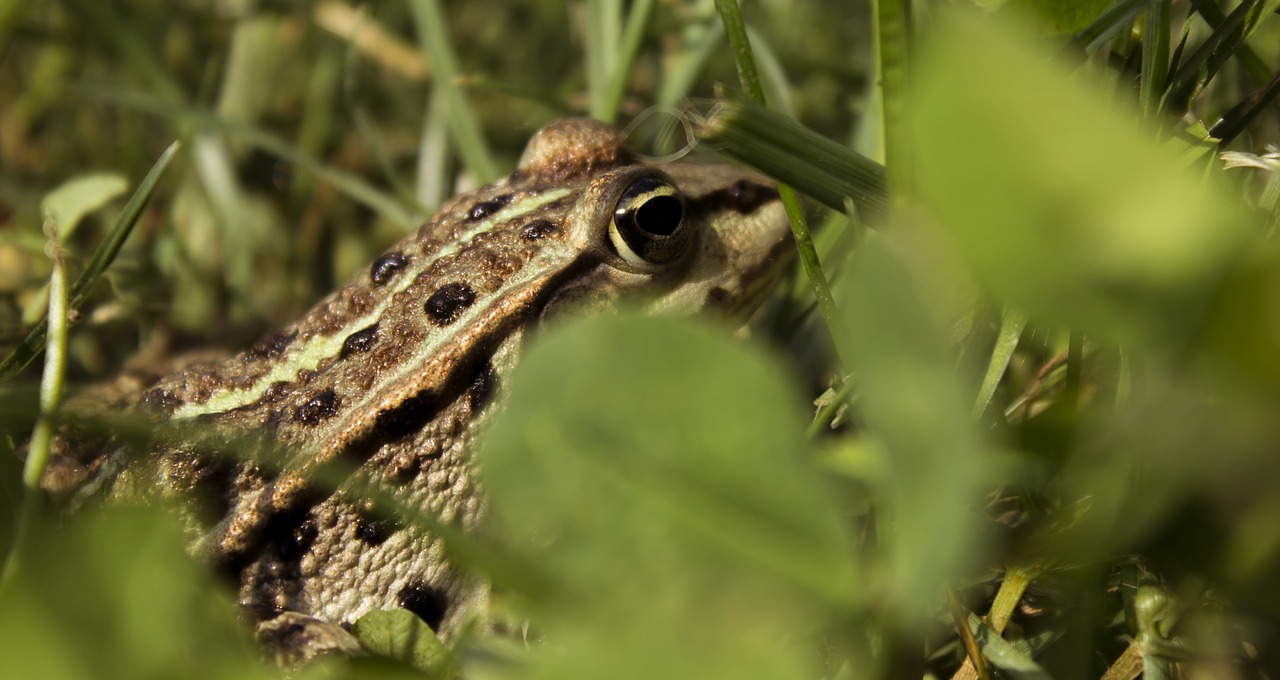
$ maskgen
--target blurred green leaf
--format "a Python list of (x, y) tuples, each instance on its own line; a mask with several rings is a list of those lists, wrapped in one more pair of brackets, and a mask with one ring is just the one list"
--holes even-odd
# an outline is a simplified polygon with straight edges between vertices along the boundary
[(1121, 111), (1049, 63), (1049, 58), (994, 23), (954, 19), (941, 27), (921, 57), (914, 119), (918, 140), (920, 196), (952, 234), (962, 254), (994, 294), (1031, 314), (1116, 342), (1186, 338), (1203, 318), (1218, 279), (1254, 241), (1244, 207), (1216, 185), (1215, 176), (1205, 180), (1171, 162), (1169, 151), (1154, 143), (1154, 135), (1133, 125), (1135, 113)]
[(884, 537), (886, 560), (879, 573), (892, 610), (904, 625), (917, 626), (938, 607), (949, 578), (971, 566), (970, 561), (982, 552), (969, 508), (998, 473), (972, 417), (974, 398), (967, 386), (979, 383), (955, 370), (955, 358), (931, 301), (941, 296), (952, 283), (941, 277), (921, 275), (921, 271), (936, 272), (919, 259), (920, 251), (904, 229), (895, 229), (865, 241), (854, 271), (845, 283), (852, 364), (861, 397), (856, 404), (863, 436), (876, 438), (887, 451), (883, 458), (890, 466), (882, 492), (891, 516), (892, 533)]
[(501, 536), (552, 580), (549, 589), (529, 594), (549, 631), (532, 673), (536, 677), (584, 677), (608, 658), (614, 677), (798, 677), (813, 661), (803, 648), (787, 642), (820, 625), (818, 604), (852, 602), (859, 584), (835, 511), (821, 480), (803, 452), (803, 417), (794, 405), (799, 403), (778, 365), (724, 334), (686, 320), (646, 319), (627, 313), (612, 317), (579, 320), (550, 331), (532, 346), (512, 379), (509, 408), (483, 443), (480, 458)]
[(30, 543), (30, 550), (9, 588), (0, 594), (0, 648), (6, 675), (14, 678), (81, 679), (252, 678), (274, 677), (257, 661), (257, 652), (238, 617), (230, 593), (212, 584), (210, 574), (184, 554), (186, 541), (169, 514), (152, 509), (117, 509), (101, 515), (83, 516), (65, 526), (44, 525)]
[(1086, 28), (1104, 12), (1114, 4), (1114, 0), (1013, 0), (1007, 2), (1007, 7), (1014, 7), (1028, 11), (1037, 17), (1044, 27), (1058, 35), (1074, 34)]

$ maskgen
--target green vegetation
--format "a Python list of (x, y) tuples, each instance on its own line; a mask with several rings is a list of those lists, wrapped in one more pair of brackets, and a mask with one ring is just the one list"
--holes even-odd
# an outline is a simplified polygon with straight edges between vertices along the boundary
[[(1280, 164), (1266, 146), (1280, 143), (1280, 0), (922, 3), (750, 2), (745, 12), (753, 66), (726, 40), (720, 17), (734, 2), (436, 3), (294, 3), (29, 1), (0, 8), (0, 335), (24, 365), (42, 350), (50, 271), (41, 224), (55, 221), (70, 280), (69, 304), (79, 312), (65, 341), (68, 390), (112, 374), (126, 358), (205, 343), (238, 347), (300, 313), (463, 186), (504, 173), (539, 124), (588, 111), (626, 124), (654, 105), (679, 109), (721, 151), (767, 168), (811, 201), (813, 253), (764, 306), (745, 342), (711, 321), (642, 318), (630, 312), (554, 326), (534, 340), (478, 453), (492, 499), (493, 533), (449, 540), (464, 562), (493, 580), (499, 632), (462, 634), (443, 647), (400, 611), (364, 619), (356, 631), (378, 658), (311, 666), (297, 677), (480, 677), (1061, 678), (1274, 677), (1280, 668), (1280, 381)], [(0, 588), (0, 667), (20, 678), (269, 677), (222, 586), (184, 555), (182, 536), (162, 509), (123, 509), (64, 520), (22, 508), (22, 462), (5, 450), (23, 445), (38, 418), (39, 360), (0, 387), (0, 547), (17, 565)], [(673, 143), (645, 124), (633, 136), (655, 155)], [(814, 144), (788, 115), (836, 144)], [(814, 279), (832, 289), (819, 315)], [(712, 102), (714, 83), (733, 92)]]

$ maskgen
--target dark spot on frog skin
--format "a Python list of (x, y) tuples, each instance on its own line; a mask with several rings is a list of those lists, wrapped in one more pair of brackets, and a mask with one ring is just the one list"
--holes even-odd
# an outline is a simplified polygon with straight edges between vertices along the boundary
[(538, 219), (525, 226), (520, 234), (521, 240), (531, 243), (542, 239), (557, 232), (559, 228), (552, 222), (545, 219)]
[[(343, 457), (358, 465), (367, 460), (383, 446), (400, 440), (422, 430), (429, 423), (435, 419), (444, 405), (438, 395), (431, 392), (424, 392), (412, 397), (395, 407), (379, 412), (374, 425), (366, 435), (352, 441), (342, 452)], [(417, 474), (415, 467), (411, 474)]]
[(292, 384), (287, 381), (273, 381), (264, 392), (260, 402), (267, 404), (275, 404), (285, 397), (289, 392)]
[(382, 439), (387, 442), (399, 440), (418, 431), (435, 418), (443, 406), (436, 394), (428, 392), (424, 392), (406, 400), (397, 407), (380, 412), (376, 418), (374, 430), (380, 434)]
[(161, 417), (168, 417), (186, 402), (183, 399), (169, 391), (158, 388), (154, 388), (145, 392), (142, 396), (140, 402), (143, 411), (151, 415)]
[(237, 463), (229, 457), (203, 453), (184, 447), (168, 453), (166, 463), (165, 481), (171, 490), (189, 493), (194, 502), (191, 506), (192, 516), (201, 527), (208, 529), (224, 518), (233, 506), (237, 491), (235, 483), (239, 469)]
[(436, 326), (446, 326), (457, 320), (463, 312), (475, 302), (476, 294), (466, 283), (455, 282), (444, 285), (429, 297), (424, 306), (429, 319)]
[(196, 517), (210, 527), (227, 515), (234, 504), (237, 490), (235, 486), (235, 482), (238, 471), (236, 464), (230, 458), (214, 455), (201, 458), (202, 464), (196, 484), (197, 496), (200, 500)]
[(282, 559), (293, 562), (300, 561), (309, 550), (320, 532), (313, 519), (308, 519), (295, 526), (291, 534), (282, 536), (283, 540), (278, 544), (278, 550)]
[[(248, 610), (254, 621), (268, 621), (274, 619), (282, 614), (285, 610), (272, 604), (264, 602), (241, 603), (241, 605)], [(296, 627), (301, 628), (301, 624), (294, 624)]]
[(319, 492), (309, 487), (304, 487), (287, 505), (272, 508), (262, 530), (261, 538), (253, 550), (257, 552), (268, 552), (274, 550), (281, 560), (292, 565), (295, 570), (297, 563), (311, 548), (319, 533), (316, 522), (311, 516), (311, 510), (322, 502), (324, 496)]
[(438, 630), (448, 610), (448, 598), (446, 593), (423, 582), (417, 581), (409, 583), (399, 591), (397, 598), (400, 605), (416, 615), (421, 619), (433, 630)]
[(481, 220), (495, 213), (511, 202), (513, 195), (510, 194), (498, 196), (493, 199), (476, 203), (467, 214), (467, 221), (472, 222)]
[(303, 425), (313, 426), (337, 413), (338, 398), (333, 389), (327, 389), (314, 396), (295, 410), (294, 415), (294, 420)]
[(477, 412), (487, 405), (494, 392), (496, 381), (492, 365), (486, 362), (474, 376), (468, 396), (470, 408), (473, 414)]
[(745, 179), (740, 179), (730, 186), (728, 191), (731, 203), (739, 212), (744, 214), (752, 211), (764, 202), (778, 199), (777, 188), (764, 186)]
[(384, 285), (408, 265), (408, 259), (404, 254), (397, 251), (393, 251), (384, 254), (372, 263), (370, 273), (372, 283), (377, 286)]
[(705, 300), (705, 304), (708, 308), (726, 310), (731, 307), (731, 293), (727, 290), (721, 287), (717, 286), (708, 291)]
[(388, 481), (399, 485), (406, 484), (417, 476), (421, 468), (421, 463), (416, 456), (403, 452), (394, 457), (389, 464), (386, 472)]
[(355, 534), (365, 545), (376, 546), (382, 544), (396, 531), (400, 528), (399, 523), (390, 516), (379, 514), (375, 509), (359, 512), (355, 522)]
[(278, 358), (283, 355), (285, 351), (296, 336), (296, 332), (286, 333), (282, 332), (264, 336), (253, 345), (243, 356), (246, 361)]
[[(224, 545), (215, 555), (214, 566), (221, 573), (236, 581), (256, 583), (255, 589), (262, 589), (261, 584), (296, 580), (300, 561), (310, 550), (319, 533), (318, 527), (310, 516), (311, 510), (322, 501), (323, 495), (309, 488), (304, 488), (286, 505), (275, 507), (261, 506), (262, 524), (233, 547)], [(260, 605), (265, 603), (256, 601), (245, 604)], [(267, 489), (267, 496), (272, 496), (272, 489)]]
[(339, 356), (340, 360), (356, 354), (363, 353), (371, 349), (375, 341), (378, 328), (378, 323), (372, 325), (349, 335), (344, 341)]
[(697, 217), (701, 217), (728, 209), (744, 215), (752, 213), (765, 204), (776, 200), (780, 197), (775, 187), (764, 185), (745, 179), (740, 179), (729, 186), (702, 196), (690, 202), (688, 206), (688, 214)]

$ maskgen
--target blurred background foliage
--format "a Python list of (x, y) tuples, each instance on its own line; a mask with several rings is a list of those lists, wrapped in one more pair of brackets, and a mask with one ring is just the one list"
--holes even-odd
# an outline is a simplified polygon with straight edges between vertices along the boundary
[[(470, 547), (490, 555), (474, 564), (495, 580), (499, 634), (451, 640), (446, 664), (377, 646), (392, 661), (314, 666), (302, 675), (392, 677), (419, 672), (497, 677), (1275, 677), (1280, 661), (1280, 255), (1273, 235), (1280, 205), (1277, 1), (927, 2), (746, 2), (747, 25), (770, 107), (887, 168), (888, 213), (868, 231), (855, 210), (814, 208), (815, 241), (835, 294), (836, 317), (822, 320), (800, 273), (782, 282), (743, 343), (704, 321), (644, 319), (629, 313), (552, 328), (535, 340), (478, 455), (491, 489), (495, 528)], [(700, 121), (716, 82), (737, 90), (734, 61), (713, 2), (403, 3), (32, 0), (0, 6), (0, 336), (14, 346), (43, 311), (49, 267), (40, 225), (54, 208), (73, 273), (85, 264), (129, 193), (174, 138), (184, 147), (70, 335), (72, 384), (108, 375), (124, 361), (202, 344), (237, 347), (303, 311), (452, 195), (509, 170), (529, 133), (552, 118), (590, 114), (621, 123), (678, 107)], [(157, 677), (262, 673), (225, 603), (209, 595), (162, 513), (130, 513), (40, 530), (22, 577), (0, 595), (0, 649), (31, 677)], [(30, 432), (30, 380), (8, 385), (0, 420), (12, 448)], [(17, 458), (0, 455), (0, 544), (8, 544), (20, 487)], [(794, 155), (777, 161), (801, 178), (828, 159)], [(642, 150), (667, 150), (648, 125), (632, 133)], [(749, 159), (754, 151), (724, 140), (724, 151)]]

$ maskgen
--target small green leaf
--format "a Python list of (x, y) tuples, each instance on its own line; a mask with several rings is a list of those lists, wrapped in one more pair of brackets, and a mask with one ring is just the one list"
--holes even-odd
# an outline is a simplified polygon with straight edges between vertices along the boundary
[(44, 215), (52, 214), (56, 221), (63, 240), (69, 237), (84, 216), (100, 208), (113, 199), (123, 194), (128, 185), (124, 177), (111, 173), (102, 173), (83, 176), (69, 180), (47, 194), (42, 201), (41, 210)]
[(451, 654), (427, 624), (411, 612), (404, 609), (370, 611), (352, 625), (351, 632), (365, 649), (374, 654), (398, 660), (426, 673), (435, 674), (445, 673), (452, 665)]
[(969, 614), (968, 624), (978, 643), (983, 655), (990, 664), (1002, 671), (1010, 677), (1019, 680), (1050, 680), (1051, 676), (1040, 666), (1036, 663), (1028, 653), (1005, 640), (998, 634), (993, 631), (975, 615)]

